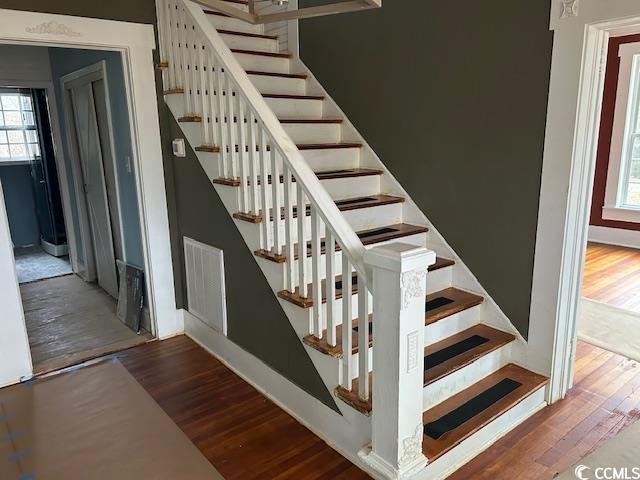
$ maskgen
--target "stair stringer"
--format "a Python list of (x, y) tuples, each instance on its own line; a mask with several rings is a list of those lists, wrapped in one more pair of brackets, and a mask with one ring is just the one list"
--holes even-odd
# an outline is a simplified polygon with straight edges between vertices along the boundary
[(497, 329), (513, 333), (516, 337), (512, 350), (512, 362), (525, 368), (529, 368), (527, 360), (527, 342), (507, 316), (489, 294), (476, 277), (414, 201), (398, 180), (394, 177), (367, 141), (358, 131), (346, 115), (318, 80), (313, 73), (299, 57), (292, 57), (291, 62), (291, 72), (307, 74), (307, 95), (320, 95), (325, 97), (323, 114), (327, 117), (339, 117), (343, 119), (342, 130), (342, 141), (357, 142), (362, 144), (360, 156), (360, 167), (378, 169), (385, 171), (381, 178), (380, 193), (401, 196), (405, 198), (403, 205), (403, 218), (405, 222), (425, 226), (429, 228), (426, 247), (434, 251), (439, 256), (449, 258), (455, 261), (453, 268), (453, 284), (458, 288), (482, 295), (485, 299), (481, 309), (480, 321)]

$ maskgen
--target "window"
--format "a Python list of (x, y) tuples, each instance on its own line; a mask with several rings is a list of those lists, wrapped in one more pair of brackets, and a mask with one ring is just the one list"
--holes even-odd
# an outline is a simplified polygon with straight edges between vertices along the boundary
[(621, 161), (621, 171), (619, 205), (623, 207), (640, 208), (640, 55), (634, 55), (633, 59), (632, 76), (629, 95), (629, 103), (627, 109), (629, 113), (625, 130), (625, 137), (623, 147), (623, 153)]
[(18, 90), (14, 91), (3, 89), (0, 93), (0, 163), (31, 161), (40, 155), (40, 150), (32, 98), (31, 94), (25, 91)]

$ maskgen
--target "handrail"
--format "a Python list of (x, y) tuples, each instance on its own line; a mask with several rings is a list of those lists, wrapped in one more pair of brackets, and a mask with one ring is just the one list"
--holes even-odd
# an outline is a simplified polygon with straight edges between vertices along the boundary
[(366, 286), (371, 286), (370, 277), (364, 263), (364, 246), (355, 232), (345, 219), (300, 152), (262, 96), (252, 82), (220, 35), (207, 19), (206, 15), (198, 4), (189, 0), (182, 0), (193, 21), (197, 24), (210, 48), (215, 51), (224, 68), (232, 77), (241, 93), (246, 97), (248, 103), (259, 121), (261, 121), (270, 134), (273, 142), (295, 178), (301, 184), (310, 203), (317, 208), (318, 212), (326, 226), (331, 229), (342, 250), (347, 253), (358, 275)]
[[(361, 324), (368, 324), (371, 312), (369, 298), (373, 295), (371, 273), (364, 260), (365, 249), (363, 243), (347, 221), (230, 49), (208, 19), (201, 7), (190, 0), (157, 0), (164, 85), (170, 93), (183, 93), (184, 107), (183, 120), (201, 123), (203, 144), (195, 150), (218, 153), (218, 168), (221, 181), (240, 187), (238, 199), (240, 210), (233, 216), (261, 224), (259, 255), (281, 262), (286, 262), (284, 284), (285, 289), (279, 295), (303, 305), (312, 307), (313, 321), (308, 332), (319, 340), (325, 335), (330, 346), (336, 347), (338, 325), (352, 322), (354, 315)], [(351, 392), (353, 378), (358, 377), (358, 394), (364, 401), (370, 398), (369, 372), (371, 363), (367, 348), (359, 349), (358, 373), (354, 371), (351, 355), (353, 330), (344, 327), (342, 338), (342, 369), (341, 386)], [(338, 310), (334, 280), (339, 270), (343, 275), (342, 310)], [(358, 345), (369, 345), (369, 328), (359, 328)], [(352, 291), (350, 278), (354, 269), (357, 275), (357, 293)], [(322, 279), (326, 279), (326, 309), (322, 304)], [(336, 265), (336, 245), (340, 247), (342, 262)], [(352, 313), (352, 299), (358, 295), (356, 311)], [(306, 218), (309, 213), (311, 222), (309, 233)], [(324, 275), (322, 261), (326, 262)], [(297, 216), (297, 229), (293, 224)], [(297, 256), (297, 272), (294, 265)]]

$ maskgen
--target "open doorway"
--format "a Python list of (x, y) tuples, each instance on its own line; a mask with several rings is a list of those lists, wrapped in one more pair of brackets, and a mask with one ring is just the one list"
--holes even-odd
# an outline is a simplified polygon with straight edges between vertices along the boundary
[(603, 93), (588, 240), (584, 269), (584, 277), (578, 325), (578, 338), (636, 360), (640, 360), (640, 35), (613, 36), (609, 40)]
[(122, 54), (114, 51), (4, 45), (0, 49), (2, 63), (14, 67), (10, 75), (0, 70), (0, 175), (4, 188), (4, 201), (8, 217), (34, 373), (43, 373), (146, 342), (153, 338), (151, 313), (148, 307), (142, 234), (137, 193), (137, 181), (132, 163), (133, 151)]

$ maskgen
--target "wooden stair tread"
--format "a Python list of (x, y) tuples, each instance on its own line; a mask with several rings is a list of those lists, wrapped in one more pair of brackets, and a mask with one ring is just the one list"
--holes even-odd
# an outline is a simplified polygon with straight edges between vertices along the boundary
[(313, 100), (317, 101), (320, 100), (324, 100), (324, 96), (313, 95), (291, 94), (262, 93), (263, 98), (283, 99), (300, 100)]
[(245, 32), (230, 30), (223, 29), (219, 29), (216, 31), (220, 34), (239, 36), (272, 40), (277, 40), (278, 38), (277, 36)]
[[(401, 203), (406, 200), (402, 197), (380, 194), (375, 194), (373, 195), (337, 200), (335, 201), (336, 205), (340, 211), (348, 211), (385, 205)], [(249, 221), (251, 223), (262, 223), (262, 212), (256, 216), (239, 212), (232, 215), (239, 220)], [(310, 205), (306, 205), (306, 216), (310, 216)], [(293, 218), (298, 218), (298, 211), (294, 208)], [(281, 208), (281, 219), (284, 219), (284, 208)], [(273, 220), (273, 212), (270, 208), (270, 220)]]
[(334, 149), (357, 148), (362, 148), (362, 143), (352, 142), (340, 142), (338, 143), (314, 144), (298, 144), (297, 146), (299, 150), (311, 150)]
[(245, 72), (249, 75), (262, 76), (267, 76), (287, 78), (302, 79), (306, 79), (309, 77), (305, 74), (280, 73), (278, 72), (270, 72), (254, 70), (248, 70)]
[[(327, 340), (327, 330), (323, 330), (323, 336), (320, 340), (313, 335), (308, 335), (303, 338), (304, 343), (326, 354), (337, 358), (342, 357), (342, 323), (336, 327), (336, 346), (331, 346)], [(356, 354), (358, 351), (358, 334), (355, 328), (358, 327), (358, 319), (352, 319), (352, 328), (354, 331), (352, 337), (352, 354)], [(369, 315), (369, 327), (371, 332), (373, 315)], [(373, 346), (373, 339), (371, 334), (369, 337), (369, 346)]]
[(233, 53), (240, 54), (252, 55), (257, 56), (262, 56), (278, 58), (284, 58), (288, 59), (292, 56), (290, 53), (282, 52), (284, 53), (278, 52), (270, 52), (260, 51), (245, 49), (241, 49), (233, 48), (235, 49), (230, 49)]
[[(515, 340), (515, 335), (495, 329), (483, 324), (478, 324), (468, 329), (425, 347), (424, 384), (426, 386), (472, 363), (476, 360)], [(464, 351), (437, 365), (431, 366), (427, 363), (427, 356), (440, 352), (445, 352), (445, 349), (454, 349), (466, 340), (475, 337), (486, 341), (472, 348), (464, 349)]]
[[(364, 245), (367, 246), (386, 241), (427, 232), (430, 230), (426, 227), (400, 223), (372, 229), (363, 230), (356, 233)], [(321, 250), (322, 254), (326, 254), (326, 238), (321, 238)], [(310, 240), (307, 244), (307, 257), (312, 257), (312, 245)], [(341, 251), (340, 245), (336, 243), (335, 252)], [(297, 253), (297, 243), (294, 248)], [(295, 260), (299, 258), (296, 252)]]
[[(300, 297), (297, 292), (293, 293), (286, 290), (282, 290), (277, 294), (281, 298), (287, 300), (302, 308), (309, 308), (313, 306), (313, 283), (307, 284), (308, 293), (307, 297)], [(467, 299), (466, 295), (468, 295), (479, 298), (481, 303), (484, 299), (476, 295), (453, 288), (449, 288), (436, 293), (446, 292), (451, 297), (457, 296), (463, 299)], [(337, 275), (335, 279), (336, 287), (336, 299), (341, 299), (343, 295), (343, 287), (342, 275)], [(457, 309), (450, 308), (451, 313), (443, 316), (448, 316), (476, 305), (470, 305), (470, 301), (459, 303), (459, 306), (456, 302)], [(351, 281), (352, 294), (357, 294), (358, 290), (357, 276), (357, 272), (352, 272)], [(321, 284), (322, 298), (322, 303), (326, 303), (327, 299), (326, 292), (326, 279), (323, 279)], [(430, 314), (428, 311), (425, 316), (425, 324), (428, 324)]]
[[(362, 168), (356, 168), (320, 171), (315, 172), (319, 180), (328, 180), (346, 178), (381, 175), (385, 173), (381, 170)], [(230, 186), (239, 187), (241, 183), (239, 178), (231, 179), (219, 178), (213, 180), (213, 183)], [(280, 175), (279, 183), (284, 183), (284, 176)], [(272, 184), (272, 178), (270, 174), (268, 177), (268, 183)], [(258, 176), (258, 184), (261, 185), (261, 178)], [(247, 180), (247, 185), (250, 185), (250, 179)], [(292, 182), (295, 182), (295, 178), (292, 177)]]
[(437, 257), (436, 260), (435, 264), (429, 267), (429, 271), (434, 271), (451, 266), (455, 265), (455, 261), (450, 259), (441, 257)]
[(454, 287), (450, 287), (440, 291), (427, 295), (427, 308), (431, 307), (429, 302), (438, 302), (430, 304), (433, 306), (443, 302), (443, 305), (431, 309), (426, 312), (425, 319), (425, 323), (429, 325), (450, 316), (473, 307), (479, 305), (484, 301), (483, 297)]
[(279, 118), (280, 123), (285, 124), (339, 124), (343, 123), (343, 118), (334, 118)]
[(459, 407), (483, 392), (505, 379), (511, 379), (521, 383), (519, 387), (486, 409), (456, 428), (446, 433), (436, 440), (423, 434), (423, 452), (429, 461), (433, 461), (453, 448), (467, 438), (506, 412), (543, 386), (548, 382), (547, 378), (510, 363), (496, 372), (488, 376), (464, 390), (435, 406), (423, 414), (423, 423), (427, 424), (436, 420)]

